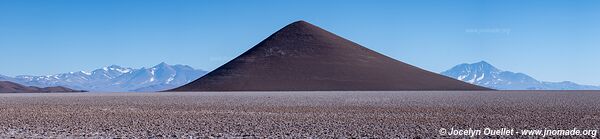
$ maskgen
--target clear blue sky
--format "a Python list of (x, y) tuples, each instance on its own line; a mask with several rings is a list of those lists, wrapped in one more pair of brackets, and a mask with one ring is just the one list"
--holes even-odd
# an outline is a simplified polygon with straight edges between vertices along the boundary
[(470, 1), (450, 0), (370, 1), (363, 0), (349, 1), (296, 0), (292, 1), (272, 0), (246, 1), (206, 0), (0, 0), (0, 74), (12, 76), (17, 75), (41, 75), (93, 69), (114, 64), (129, 67), (150, 67), (163, 61), (172, 64), (184, 64), (207, 70), (212, 70), (243, 52), (285, 25), (297, 20), (305, 20), (367, 47), (402, 61), (436, 72), (440, 72), (460, 63), (471, 63), (485, 60), (502, 69), (526, 73), (540, 80), (553, 81), (573, 81), (578, 83), (600, 85), (600, 2), (578, 0), (548, 1), (534, 0), (474, 0)]

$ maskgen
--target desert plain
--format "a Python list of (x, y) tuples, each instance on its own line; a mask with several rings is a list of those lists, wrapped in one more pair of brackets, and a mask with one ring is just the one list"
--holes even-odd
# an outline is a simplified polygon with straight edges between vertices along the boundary
[[(440, 129), (477, 129), (490, 128), (494, 129), (511, 128), (516, 130), (527, 129), (600, 129), (600, 91), (376, 91), (278, 92), (171, 92), (149, 93), (26, 93), (0, 94), (0, 138), (463, 138), (469, 136), (453, 136), (440, 134)], [(540, 138), (535, 136), (487, 136), (495, 138)], [(590, 136), (561, 136), (555, 138), (590, 138)]]

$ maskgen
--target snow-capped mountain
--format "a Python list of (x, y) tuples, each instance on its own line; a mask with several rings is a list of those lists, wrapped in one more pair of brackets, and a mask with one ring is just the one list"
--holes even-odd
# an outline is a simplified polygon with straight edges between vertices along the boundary
[(165, 63), (162, 63), (150, 68), (144, 68), (138, 69), (126, 74), (120, 76), (114, 79), (112, 83), (115, 86), (119, 86), (123, 88), (130, 88), (129, 92), (130, 91), (160, 91), (177, 87), (188, 83), (200, 77), (206, 73), (206, 71), (198, 70), (192, 68), (192, 67), (184, 65), (169, 65)]
[(0, 75), (0, 80), (7, 80), (12, 79), (10, 77), (2, 75)]
[(64, 73), (60, 74), (43, 76), (37, 76), (23, 75), (14, 77), (0, 76), (0, 80), (11, 81), (26, 85), (43, 87), (52, 86), (63, 86), (75, 89), (99, 92), (118, 92), (141, 91), (145, 92), (160, 91), (174, 88), (190, 82), (200, 77), (206, 73), (206, 71), (198, 70), (186, 65), (169, 65), (164, 62), (150, 68), (143, 68), (137, 69), (121, 67), (116, 65), (105, 67), (88, 72), (84, 71)]
[(600, 90), (600, 86), (581, 85), (571, 82), (566, 81), (562, 82), (549, 82), (539, 81), (525, 74), (521, 73), (517, 73), (509, 71), (504, 71), (499, 69), (484, 61), (471, 64), (461, 64), (441, 73), (443, 75), (463, 81), (474, 84), (495, 89), (504, 90)]
[[(17, 76), (11, 80), (21, 84), (36, 86), (40, 86), (44, 87), (49, 86), (67, 86), (67, 87), (93, 91), (114, 91), (111, 89), (98, 89), (105, 86), (103, 84), (108, 84), (111, 80), (117, 77), (132, 71), (134, 69), (121, 67), (119, 66), (113, 65), (111, 66), (105, 67), (89, 72), (82, 71), (65, 73), (57, 74), (53, 75), (39, 76), (23, 75)], [(113, 90), (116, 91), (124, 91), (122, 90)]]
[(132, 72), (135, 69), (129, 68), (125, 68), (115, 65), (111, 65), (111, 66), (100, 68), (102, 69), (97, 69), (91, 72), (91, 77), (95, 79), (108, 80), (116, 78), (124, 74)]

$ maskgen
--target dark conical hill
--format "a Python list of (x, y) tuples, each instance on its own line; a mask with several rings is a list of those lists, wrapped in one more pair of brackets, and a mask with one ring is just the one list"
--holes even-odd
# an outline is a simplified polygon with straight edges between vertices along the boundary
[(241, 55), (193, 82), (169, 91), (367, 91), (390, 90), (490, 90), (483, 87), (473, 85), (421, 69), (396, 60), (371, 50), (304, 21), (298, 21), (284, 27)]

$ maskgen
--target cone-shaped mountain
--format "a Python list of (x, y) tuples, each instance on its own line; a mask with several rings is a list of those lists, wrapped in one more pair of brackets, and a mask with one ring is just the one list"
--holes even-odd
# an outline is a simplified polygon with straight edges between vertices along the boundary
[(298, 21), (284, 27), (239, 56), (195, 81), (170, 91), (366, 91), (389, 90), (489, 90), (489, 89), (460, 81), (418, 68), (383, 55), (320, 28), (304, 21)]

